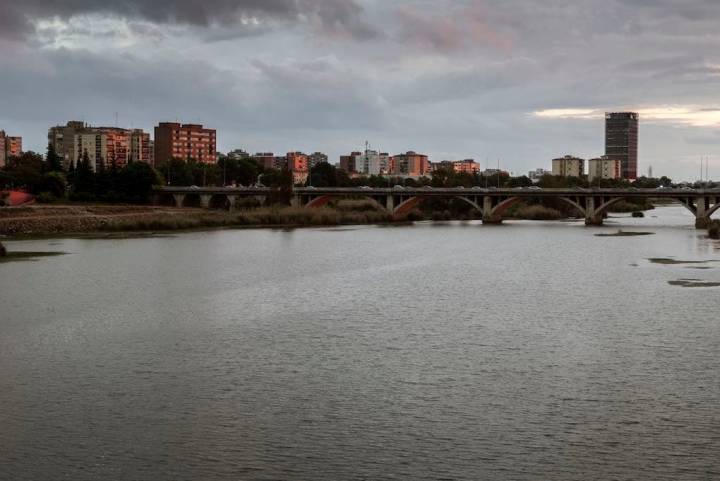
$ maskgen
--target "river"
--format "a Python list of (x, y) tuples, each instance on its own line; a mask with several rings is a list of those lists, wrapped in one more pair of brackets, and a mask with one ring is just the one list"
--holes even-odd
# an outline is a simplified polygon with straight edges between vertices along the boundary
[[(678, 206), (653, 210), (646, 219), (610, 218), (604, 228), (587, 228), (576, 222), (507, 222), (501, 226), (483, 226), (477, 222), (424, 223), (390, 227), (371, 226), (285, 230), (230, 230), (111, 240), (65, 239), (6, 242), (9, 251), (63, 251), (65, 255), (0, 265), (0, 480), (551, 480), (618, 479), (687, 480), (720, 479), (720, 288), (674, 285), (669, 282), (720, 282), (720, 243), (693, 229), (693, 217)], [(597, 237), (618, 230), (654, 232), (646, 237)]]

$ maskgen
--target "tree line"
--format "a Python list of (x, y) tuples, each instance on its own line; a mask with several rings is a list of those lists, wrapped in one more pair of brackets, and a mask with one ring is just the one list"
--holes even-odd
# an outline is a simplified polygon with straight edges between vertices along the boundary
[[(293, 185), (293, 175), (286, 169), (266, 168), (251, 158), (236, 159), (221, 155), (216, 164), (206, 164), (190, 160), (173, 159), (158, 163), (155, 167), (143, 162), (132, 162), (120, 167), (99, 162), (94, 170), (87, 152), (77, 161), (64, 168), (62, 161), (50, 143), (45, 158), (36, 152), (26, 152), (19, 156), (8, 159), (7, 165), (0, 169), (0, 189), (20, 188), (38, 196), (39, 201), (67, 200), (113, 202), (148, 202), (154, 186), (163, 185), (190, 186), (244, 186), (259, 185), (274, 188), (281, 194), (280, 198), (288, 197)], [(396, 185), (407, 187), (494, 187), (507, 188), (537, 186), (544, 188), (587, 187), (625, 188), (629, 187), (644, 188), (670, 187), (673, 181), (666, 177), (655, 179), (642, 177), (633, 183), (626, 180), (597, 179), (590, 183), (586, 177), (565, 177), (545, 175), (536, 183), (526, 176), (513, 177), (504, 172), (487, 175), (480, 173), (455, 172), (452, 168), (439, 168), (426, 177), (414, 178), (375, 175), (367, 176), (353, 176), (331, 164), (324, 162), (311, 167), (306, 184), (317, 187), (392, 187)]]

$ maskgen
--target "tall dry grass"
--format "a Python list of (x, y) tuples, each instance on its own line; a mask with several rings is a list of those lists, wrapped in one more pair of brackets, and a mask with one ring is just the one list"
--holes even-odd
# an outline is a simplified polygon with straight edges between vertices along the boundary
[(372, 224), (392, 222), (392, 217), (381, 211), (345, 211), (329, 208), (319, 208), (315, 209), (288, 207), (271, 207), (254, 209), (240, 212), (190, 212), (182, 214), (112, 220), (104, 226), (102, 230), (121, 231), (148, 230), (179, 230), (210, 227), (255, 226), (323, 226), (361, 224)]

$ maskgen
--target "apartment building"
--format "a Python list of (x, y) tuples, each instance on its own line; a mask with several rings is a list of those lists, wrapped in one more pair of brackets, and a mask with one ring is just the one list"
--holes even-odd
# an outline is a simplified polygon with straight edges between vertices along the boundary
[(4, 130), (0, 130), (0, 167), (4, 167), (7, 163), (8, 159), (22, 154), (22, 137), (16, 136), (8, 136)]
[(579, 177), (584, 175), (584, 159), (568, 155), (561, 158), (552, 159), (552, 175), (566, 177)]
[(596, 179), (619, 179), (623, 178), (622, 161), (617, 159), (611, 159), (607, 156), (603, 156), (599, 158), (590, 159), (588, 162), (588, 180), (591, 182)]
[(208, 164), (217, 163), (216, 136), (216, 131), (212, 129), (207, 129), (198, 124), (187, 124), (164, 122), (155, 127), (155, 162), (164, 162), (173, 158), (188, 161), (194, 161)]

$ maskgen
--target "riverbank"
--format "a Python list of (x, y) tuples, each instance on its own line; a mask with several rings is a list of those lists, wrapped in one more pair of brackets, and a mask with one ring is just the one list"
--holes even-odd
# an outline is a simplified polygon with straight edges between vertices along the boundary
[(11, 237), (43, 236), (125, 232), (169, 231), (205, 228), (240, 227), (284, 227), (388, 223), (397, 221), (381, 211), (358, 210), (334, 208), (307, 209), (287, 207), (272, 207), (233, 212), (187, 208), (181, 209), (166, 207), (126, 205), (37, 205), (15, 208), (0, 209), (0, 236)]
[[(178, 208), (163, 206), (85, 204), (71, 204), (33, 205), (0, 209), (0, 237), (30, 237), (68, 235), (89, 235), (101, 233), (139, 232), (159, 232), (211, 228), (238, 227), (297, 227), (401, 223), (420, 220), (467, 220), (479, 218), (478, 213), (473, 211), (457, 212), (442, 209), (416, 210), (399, 219), (394, 218), (375, 204), (359, 200), (347, 200), (328, 207), (310, 209), (278, 206), (234, 211), (210, 210), (195, 208)], [(570, 218), (566, 212), (538, 205), (521, 204), (510, 210), (506, 215), (506, 219), (541, 220), (558, 220)]]

